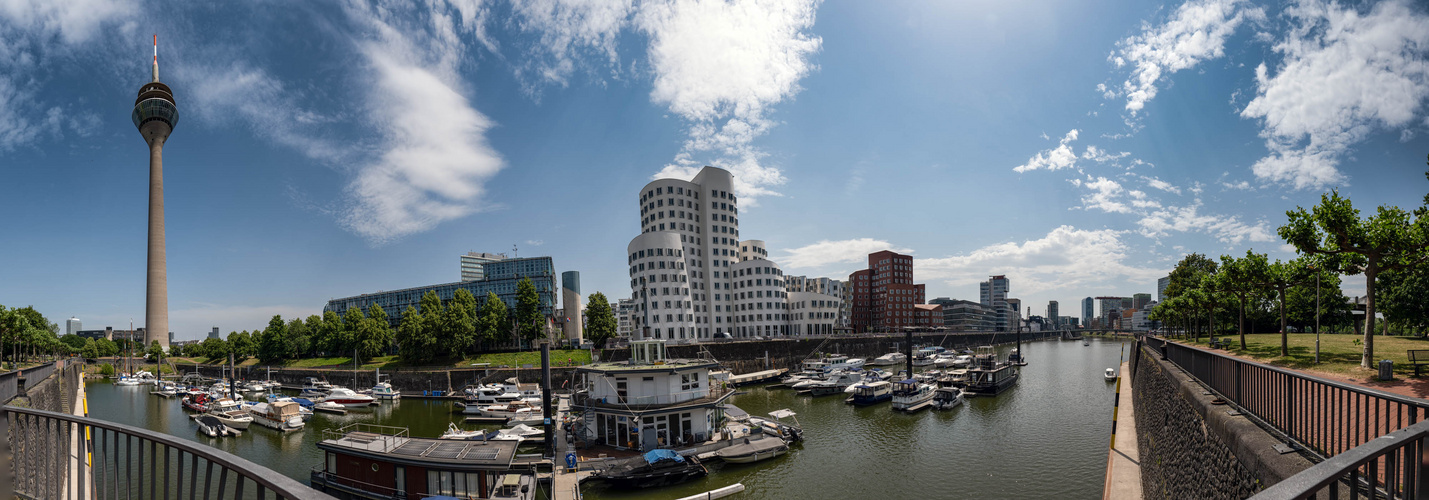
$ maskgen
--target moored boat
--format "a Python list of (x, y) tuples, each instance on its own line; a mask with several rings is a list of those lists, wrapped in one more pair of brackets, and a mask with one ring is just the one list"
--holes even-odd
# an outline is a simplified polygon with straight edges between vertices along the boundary
[(983, 346), (978, 348), (978, 353), (975, 357), (974, 366), (967, 371), (968, 382), (964, 392), (969, 395), (995, 395), (1000, 393), (1015, 384), (1019, 376), (1017, 368), (1009, 362), (999, 361), (992, 346)]
[(198, 415), (195, 419), (200, 432), (211, 438), (215, 438), (233, 435), (237, 435), (238, 431), (229, 427), (218, 418), (212, 415)]
[(709, 472), (696, 457), (684, 457), (671, 450), (657, 449), (644, 454), (643, 459), (632, 463), (618, 465), (595, 473), (591, 477), (606, 481), (611, 487), (633, 489), (674, 485), (706, 476)]
[(715, 451), (713, 455), (727, 462), (738, 463), (750, 463), (776, 457), (787, 453), (789, 448), (783, 439), (771, 436), (757, 439), (752, 439), (748, 437), (743, 438), (737, 443)]
[(892, 398), (892, 408), (896, 411), (915, 411), (929, 406), (934, 394), (935, 386), (912, 379), (907, 379), (893, 384)]
[(890, 352), (867, 362), (868, 365), (873, 366), (891, 366), (904, 364), (906, 360), (906, 355), (900, 352)]
[(1118, 376), (1114, 368), (1106, 368), (1104, 377), (1108, 381), (1112, 381), (1116, 380), (1117, 376)]
[(253, 418), (255, 423), (284, 432), (302, 429), (305, 424), (299, 413), (299, 407), (297, 403), (290, 401), (270, 403), (257, 403), (248, 407), (248, 411)]
[(329, 391), (327, 395), (317, 401), (319, 403), (328, 402), (341, 405), (348, 408), (365, 407), (374, 404), (374, 397), (357, 393), (349, 389), (338, 387), (334, 387)]
[(964, 400), (961, 389), (956, 387), (941, 387), (935, 390), (932, 403), (934, 409), (943, 410), (951, 409), (962, 404)]
[(845, 401), (849, 403), (860, 406), (870, 405), (890, 400), (892, 396), (892, 384), (886, 381), (876, 381), (874, 382), (865, 382), (851, 386), (854, 388), (853, 395)]

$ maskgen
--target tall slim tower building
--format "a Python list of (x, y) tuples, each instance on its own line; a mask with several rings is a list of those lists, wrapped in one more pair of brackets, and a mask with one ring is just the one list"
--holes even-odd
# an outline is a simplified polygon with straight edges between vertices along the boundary
[(169, 338), (167, 294), (162, 152), (163, 146), (178, 120), (179, 115), (171, 89), (159, 81), (157, 58), (157, 38), (155, 34), (152, 80), (142, 86), (136, 99), (131, 118), (149, 147), (150, 174), (149, 179), (149, 202), (145, 337), (144, 341), (146, 345), (156, 341), (167, 348)]

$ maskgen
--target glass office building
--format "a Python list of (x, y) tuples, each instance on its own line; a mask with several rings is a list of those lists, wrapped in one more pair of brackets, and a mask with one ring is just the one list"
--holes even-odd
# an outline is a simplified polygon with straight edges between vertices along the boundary
[(324, 312), (331, 311), (341, 315), (354, 306), (365, 310), (375, 302), (387, 313), (389, 322), (394, 329), (398, 326), (403, 312), (410, 306), (420, 310), (420, 298), (429, 291), (435, 291), (444, 303), (453, 299), (457, 289), (466, 289), (476, 297), (478, 305), (483, 304), (488, 292), (493, 292), (514, 312), (516, 300), (517, 285), (522, 278), (530, 278), (537, 291), (542, 314), (548, 318), (553, 316), (557, 300), (557, 290), (556, 275), (551, 257), (532, 257), (507, 259), (482, 264), (483, 279), (476, 281), (465, 281), (374, 293), (330, 300), (324, 308)]

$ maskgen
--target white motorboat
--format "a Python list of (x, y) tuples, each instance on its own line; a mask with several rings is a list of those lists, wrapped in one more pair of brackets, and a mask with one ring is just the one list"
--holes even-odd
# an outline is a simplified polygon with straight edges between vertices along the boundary
[(401, 398), (400, 392), (394, 389), (390, 383), (386, 382), (378, 382), (371, 390), (371, 394), (375, 399), (386, 400), (396, 400)]
[(196, 417), (195, 421), (198, 425), (199, 431), (211, 438), (215, 438), (233, 435), (237, 435), (239, 431), (228, 426), (215, 416), (204, 414)]
[(541, 418), (541, 409), (528, 402), (519, 401), (508, 404), (481, 406), (468, 405), (464, 411), (466, 413), (484, 417), (514, 419), (523, 422)]
[(846, 356), (831, 356), (829, 357), (807, 359), (802, 362), (803, 372), (827, 374), (840, 370), (861, 370), (866, 361), (862, 358), (853, 358), (851, 359)]
[(1105, 379), (1108, 381), (1115, 381), (1118, 375), (1114, 368), (1107, 368), (1105, 371)]
[(326, 396), (316, 401), (318, 403), (329, 402), (341, 405), (348, 408), (352, 408), (365, 407), (374, 404), (375, 399), (371, 396), (357, 393), (349, 389), (340, 387), (333, 387)]
[(331, 384), (313, 377), (308, 377), (305, 382), (304, 386), (301, 388), (299, 396), (312, 399), (319, 399), (325, 396), (335, 387)]
[(235, 408), (226, 410), (215, 408), (211, 408), (208, 414), (203, 414), (216, 418), (225, 425), (231, 428), (245, 431), (254, 420), (252, 416), (245, 410), (235, 406)]
[(885, 381), (877, 381), (875, 382), (864, 382), (851, 386), (853, 389), (853, 395), (845, 400), (848, 403), (863, 406), (879, 403), (891, 399), (892, 395), (892, 384)]
[(140, 370), (132, 376), (141, 384), (150, 385), (157, 383), (158, 379), (151, 373), (145, 370)]
[(466, 431), (459, 428), (453, 423), (449, 423), (448, 430), (439, 437), (439, 439), (448, 440), (480, 440), (484, 439), (487, 433), (483, 430), (478, 430)]
[(943, 410), (948, 410), (956, 407), (964, 402), (961, 389), (954, 387), (940, 387), (934, 391), (932, 405), (934, 409)]
[(137, 386), (141, 384), (140, 380), (134, 377), (127, 375), (121, 375), (119, 379), (113, 385), (119, 386), (123, 386), (128, 387)]
[(155, 390), (149, 393), (163, 397), (175, 397), (178, 393), (177, 385), (172, 382), (161, 382), (156, 385)]
[(544, 438), (544, 429), (533, 427), (523, 424), (519, 424), (513, 427), (496, 431), (496, 436), (489, 437), (489, 439), (498, 440), (525, 440), (539, 438)]
[(892, 352), (878, 357), (868, 362), (867, 364), (873, 366), (888, 366), (904, 364), (906, 361), (906, 355), (900, 352)]
[(728, 462), (737, 463), (750, 463), (776, 457), (787, 453), (789, 448), (786, 442), (782, 439), (773, 436), (756, 439), (752, 439), (748, 437), (743, 438), (737, 443), (716, 451), (712, 454)]
[(346, 414), (346, 409), (343, 405), (329, 401), (318, 401), (313, 404), (312, 409), (315, 411), (319, 411), (337, 414)]
[[(789, 443), (802, 441), (802, 428), (796, 417), (796, 413), (788, 409), (778, 409), (768, 414), (773, 419), (755, 416), (748, 416), (748, 422), (752, 425), (759, 426), (763, 433), (777, 436)], [(793, 423), (785, 422), (786, 417)]]
[(260, 381), (250, 381), (240, 386), (242, 391), (247, 392), (267, 392), (269, 388), (266, 382)]
[(907, 379), (893, 384), (892, 407), (894, 411), (915, 411), (929, 406), (936, 389), (934, 385), (920, 382), (915, 379)]
[(286, 401), (271, 403), (256, 403), (247, 407), (255, 422), (260, 425), (278, 430), (283, 432), (302, 429), (305, 424), (300, 414), (299, 406), (296, 402)]
[(837, 394), (843, 392), (849, 387), (864, 380), (864, 376), (858, 372), (841, 372), (830, 377), (812, 384), (806, 388), (811, 396), (819, 396)]

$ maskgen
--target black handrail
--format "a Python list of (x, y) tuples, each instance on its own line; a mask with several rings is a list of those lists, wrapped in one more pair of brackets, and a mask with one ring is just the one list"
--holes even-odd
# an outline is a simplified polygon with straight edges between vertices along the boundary
[[(1253, 500), (1294, 500), (1319, 497), (1319, 493), (1328, 489), (1329, 498), (1342, 498), (1341, 487), (1346, 487), (1349, 498), (1357, 498), (1362, 494), (1369, 498), (1385, 497), (1390, 498), (1419, 499), (1429, 498), (1429, 481), (1425, 480), (1426, 467), (1429, 467), (1429, 441), (1429, 421), (1424, 421), (1379, 437), (1366, 444), (1341, 453), (1272, 486), (1253, 496)], [(1383, 475), (1374, 467), (1380, 460), (1396, 466), (1403, 463), (1402, 474), (1397, 466), (1383, 469)]]
[[(169, 498), (171, 489), (178, 498), (220, 498), (227, 497), (228, 485), (233, 484), (231, 499), (244, 498), (245, 483), (251, 481), (257, 489), (256, 498), (265, 499), (270, 491), (279, 499), (316, 500), (333, 498), (288, 477), (232, 454), (198, 443), (141, 428), (74, 415), (27, 408), (0, 406), (0, 429), (8, 429), (15, 494), (32, 498), (55, 498), (69, 484), (76, 484), (80, 498)], [(71, 445), (73, 435), (74, 442), (85, 443), (77, 454)], [(0, 490), (0, 497), (12, 498), (12, 492)], [(214, 482), (215, 464), (220, 469)], [(197, 493), (202, 482), (203, 494)], [(79, 480), (71, 480), (77, 473)]]

